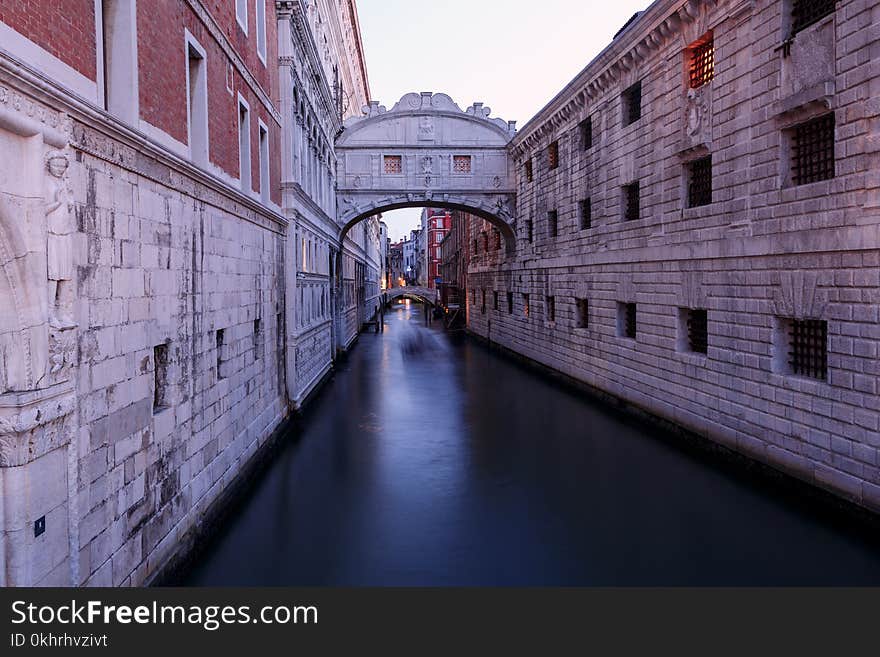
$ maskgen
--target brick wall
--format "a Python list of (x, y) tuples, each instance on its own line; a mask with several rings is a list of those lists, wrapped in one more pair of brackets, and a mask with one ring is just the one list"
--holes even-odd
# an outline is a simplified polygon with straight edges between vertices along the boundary
[(16, 31), (73, 68), (91, 80), (96, 80), (96, 33), (94, 0), (66, 0), (62, 2), (47, 2), (43, 0), (18, 0), (0, 4), (0, 21), (6, 24)]

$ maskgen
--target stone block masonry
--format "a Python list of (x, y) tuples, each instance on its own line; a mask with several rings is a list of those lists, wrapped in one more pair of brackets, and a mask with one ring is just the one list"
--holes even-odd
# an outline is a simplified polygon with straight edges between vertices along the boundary
[[(531, 359), (875, 511), (880, 511), (880, 323), (880, 221), (877, 170), (880, 68), (869, 54), (876, 46), (880, 16), (872, 5), (854, 0), (828, 4), (831, 11), (803, 29), (792, 25), (793, 0), (685, 4), (661, 1), (652, 4), (514, 138), (511, 149), (517, 172), (516, 255), (481, 253), (470, 260), (468, 297), (470, 330)], [(696, 51), (712, 52), (711, 75), (695, 81), (691, 74)], [(492, 308), (493, 291), (513, 294), (513, 307)], [(491, 228), (471, 221), (470, 244)], [(817, 120), (832, 127), (822, 134)], [(481, 291), (491, 300), (482, 308)]]

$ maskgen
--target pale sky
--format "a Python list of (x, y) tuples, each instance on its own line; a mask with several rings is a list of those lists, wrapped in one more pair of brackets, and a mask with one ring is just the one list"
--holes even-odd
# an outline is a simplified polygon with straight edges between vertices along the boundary
[[(447, 93), (463, 110), (477, 100), (492, 109), (492, 116), (515, 121), (521, 128), (597, 55), (635, 12), (645, 9), (651, 0), (617, 0), (602, 3), (579, 0), (443, 0), (432, 2), (422, 0), (357, 0), (372, 97), (390, 109), (405, 93), (427, 91)], [(394, 242), (419, 224), (421, 209), (415, 208), (386, 213), (383, 218)]]

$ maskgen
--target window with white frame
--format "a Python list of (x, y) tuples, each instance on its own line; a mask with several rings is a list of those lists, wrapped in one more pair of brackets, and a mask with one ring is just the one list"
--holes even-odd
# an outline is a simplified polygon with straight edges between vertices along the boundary
[(268, 203), (270, 199), (269, 155), (269, 138), (267, 126), (261, 121), (259, 121), (259, 131), (260, 185), (260, 195), (261, 199), (264, 203)]
[(185, 37), (187, 60), (187, 101), (188, 139), (191, 159), (195, 162), (203, 165), (207, 164), (209, 147), (208, 130), (207, 75), (206, 52), (187, 30)]
[(256, 25), (257, 47), (257, 52), (264, 65), (266, 62), (266, 50), (267, 46), (265, 0), (256, 0)]
[(251, 155), (249, 106), (240, 95), (238, 101), (239, 129), (239, 158), (240, 184), (243, 191), (248, 192), (252, 190)]
[(247, 0), (235, 0), (235, 9), (236, 19), (239, 25), (246, 35), (248, 31), (247, 8)]

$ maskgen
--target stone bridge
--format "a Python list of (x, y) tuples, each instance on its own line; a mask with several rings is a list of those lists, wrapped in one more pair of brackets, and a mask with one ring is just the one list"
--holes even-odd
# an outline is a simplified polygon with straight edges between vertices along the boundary
[(438, 291), (430, 288), (413, 286), (408, 286), (404, 287), (396, 287), (385, 290), (383, 293), (388, 302), (398, 298), (410, 298), (424, 302), (430, 305), (436, 305), (438, 298)]
[(363, 108), (364, 116), (348, 119), (335, 142), (337, 161), (337, 215), (340, 228), (340, 243), (352, 225), (370, 216), (403, 207), (433, 207), (464, 211), (484, 218), (499, 227), (509, 253), (514, 249), (515, 178), (512, 160), (509, 156), (508, 145), (516, 133), (515, 123), (489, 117), (490, 109), (477, 102), (463, 111), (447, 94), (408, 93), (389, 110), (375, 101)]

